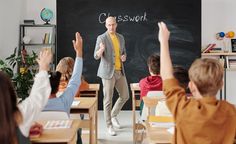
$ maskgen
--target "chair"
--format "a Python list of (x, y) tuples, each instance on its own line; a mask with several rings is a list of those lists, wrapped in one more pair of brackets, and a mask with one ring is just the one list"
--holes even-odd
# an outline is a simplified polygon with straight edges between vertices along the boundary
[[(172, 115), (168, 108), (166, 104), (165, 97), (163, 93), (163, 91), (149, 91), (147, 95), (147, 97), (156, 97), (158, 101), (158, 104), (155, 106), (151, 108), (150, 109), (150, 113), (151, 115), (160, 116), (172, 116)], [(145, 107), (145, 103), (142, 111), (142, 117), (141, 115), (142, 120), (146, 120), (147, 118), (147, 114), (148, 116), (147, 111), (148, 111), (146, 105)]]
[[(145, 121), (146, 135), (146, 139), (147, 139), (149, 143), (153, 143), (158, 144), (156, 143), (166, 144), (170, 144), (171, 142), (172, 136), (173, 135), (168, 132), (167, 133), (167, 128), (173, 127), (174, 125), (174, 121), (173, 117), (169, 116), (155, 116), (151, 114), (151, 109), (155, 107), (159, 104), (159, 98), (157, 97), (144, 97), (143, 100), (148, 110), (147, 115), (147, 120)], [(154, 125), (154, 127), (151, 126)], [(166, 124), (163, 124), (164, 123)]]
[(62, 111), (42, 111), (37, 118), (37, 120), (64, 120), (69, 119), (69, 117), (67, 113)]
[[(163, 95), (163, 91), (150, 91), (147, 93), (147, 97), (154, 97), (158, 99), (159, 100), (165, 99), (165, 97)], [(144, 104), (142, 111), (141, 120), (146, 120), (147, 118), (148, 113), (146, 112), (148, 111), (146, 105)], [(155, 113), (155, 108), (154, 107), (150, 109), (150, 114), (154, 115)]]
[(132, 117), (133, 121), (133, 142), (134, 144), (142, 142), (142, 136), (143, 132), (142, 132), (145, 128), (142, 124), (137, 121), (136, 114), (136, 109), (140, 107), (140, 92), (139, 83), (131, 83), (130, 86), (132, 93), (132, 111), (133, 119)]
[(163, 94), (164, 96), (163, 91), (150, 91), (147, 93), (147, 97), (151, 97), (155, 96), (159, 98), (164, 98)]
[(144, 103), (147, 108), (147, 121), (148, 119), (148, 118), (151, 114), (151, 108), (156, 107), (156, 106), (158, 103), (158, 98), (156, 97), (143, 97), (143, 99)]

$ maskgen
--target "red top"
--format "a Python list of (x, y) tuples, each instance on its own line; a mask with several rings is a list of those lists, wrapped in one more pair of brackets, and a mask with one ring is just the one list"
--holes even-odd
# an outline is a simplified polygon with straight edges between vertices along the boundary
[(147, 77), (146, 77), (140, 80), (139, 84), (140, 88), (140, 98), (142, 101), (142, 97), (147, 95), (148, 91), (162, 91), (162, 80), (160, 76), (149, 76)]

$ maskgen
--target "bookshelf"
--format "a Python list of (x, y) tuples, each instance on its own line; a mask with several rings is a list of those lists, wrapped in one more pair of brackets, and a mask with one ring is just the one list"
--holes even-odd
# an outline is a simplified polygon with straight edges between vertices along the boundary
[(227, 78), (226, 80), (227, 72), (229, 72), (236, 71), (236, 67), (232, 66), (235, 65), (232, 63), (236, 62), (236, 53), (230, 52), (226, 52), (224, 53), (202, 53), (202, 58), (212, 58), (220, 60), (220, 61), (222, 64), (224, 68), (224, 83), (223, 92), (221, 89), (220, 94), (220, 99), (222, 99), (222, 94), (224, 94), (224, 100), (226, 100), (226, 85), (227, 81), (226, 83)]
[[(18, 54), (20, 54), (22, 50), (23, 49), (24, 49), (28, 52), (34, 51), (37, 53), (43, 48), (51, 48), (53, 53), (54, 60), (53, 61), (53, 68), (54, 68), (57, 61), (57, 55), (56, 57), (57, 52), (56, 41), (56, 25), (50, 24), (46, 25), (40, 24), (21, 24), (19, 27), (19, 45)], [(29, 40), (27, 43), (24, 39), (26, 36)]]

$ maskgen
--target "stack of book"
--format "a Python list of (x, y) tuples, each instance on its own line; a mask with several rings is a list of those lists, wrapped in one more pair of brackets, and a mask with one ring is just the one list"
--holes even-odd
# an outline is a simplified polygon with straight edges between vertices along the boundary
[(217, 45), (214, 43), (213, 44), (209, 44), (206, 48), (202, 49), (202, 53), (220, 53), (225, 52), (221, 49), (223, 48), (218, 48), (214, 47)]

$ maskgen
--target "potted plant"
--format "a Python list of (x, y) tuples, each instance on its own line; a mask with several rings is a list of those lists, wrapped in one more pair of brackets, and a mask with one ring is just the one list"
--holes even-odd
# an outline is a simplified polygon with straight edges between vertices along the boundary
[[(21, 54), (17, 54), (16, 48), (15, 47), (14, 53), (5, 59), (5, 61), (1, 60), (0, 61), (0, 69), (8, 74), (12, 80), (13, 83), (18, 96), (20, 98), (23, 100), (27, 97), (29, 96), (29, 92), (33, 84), (33, 79), (35, 75), (36, 71), (37, 65), (36, 61), (37, 55), (36, 53), (32, 51), (32, 54), (28, 54), (25, 49), (22, 49)], [(17, 66), (16, 72), (14, 73), (15, 66)]]

